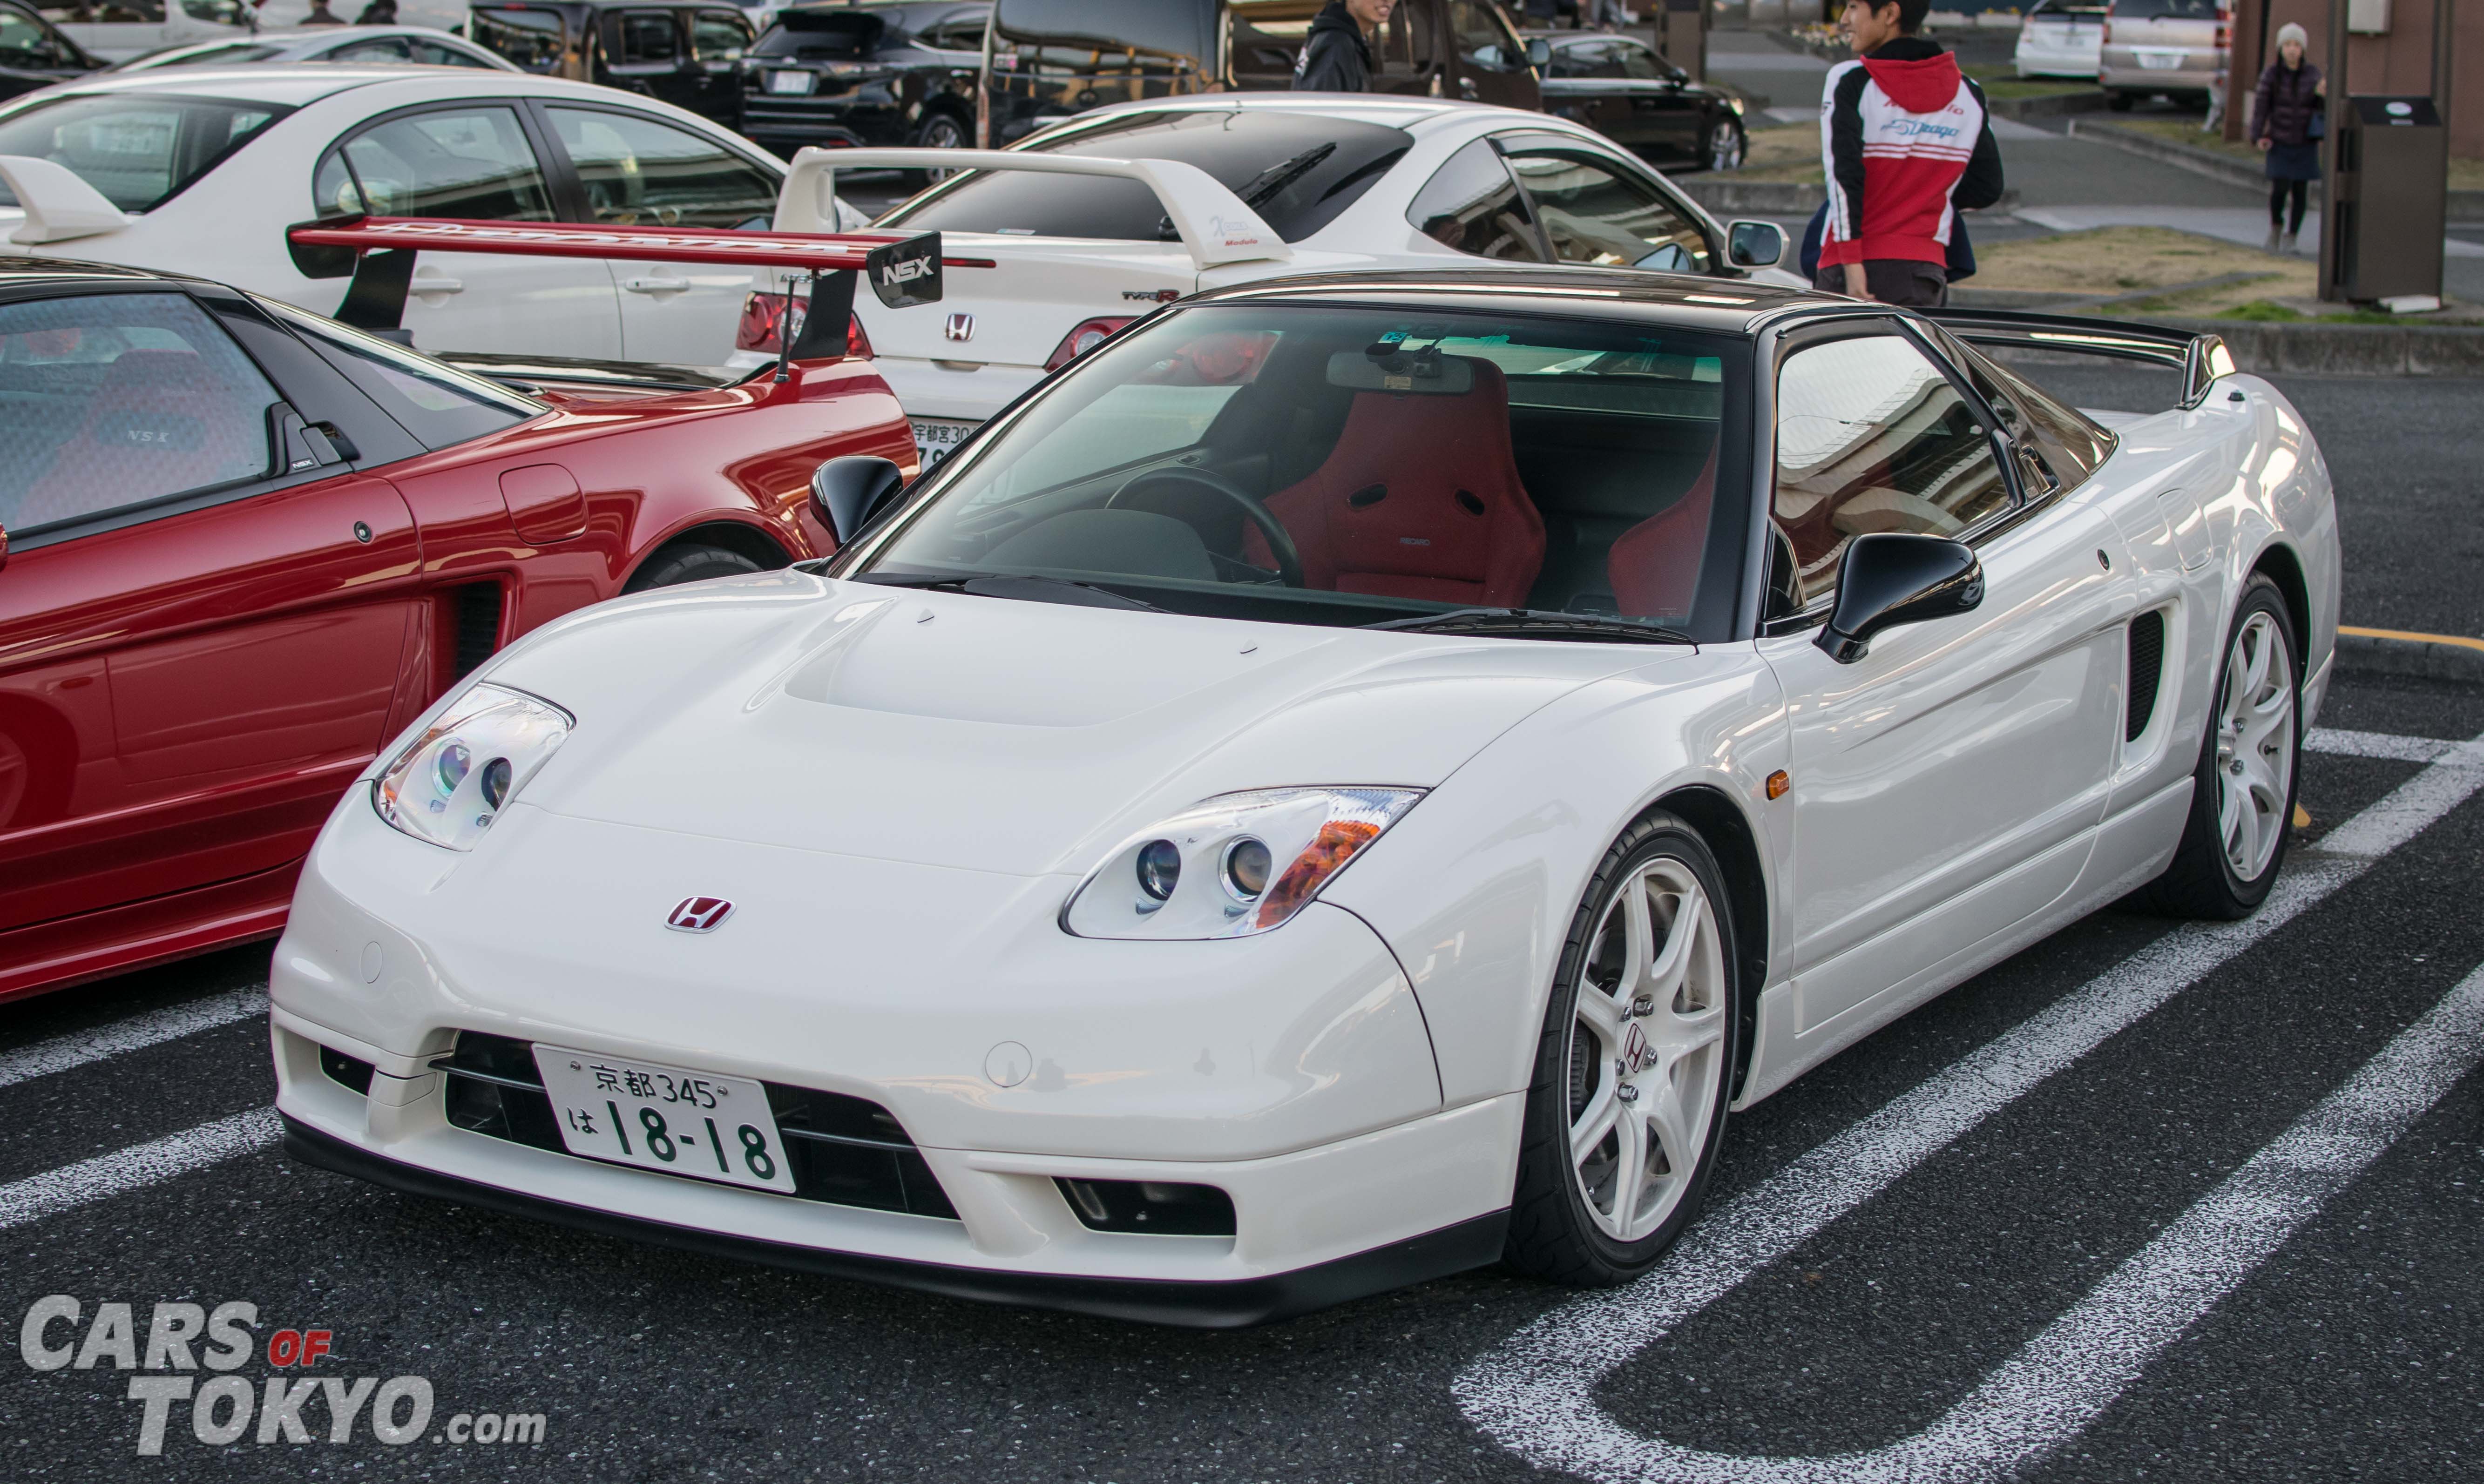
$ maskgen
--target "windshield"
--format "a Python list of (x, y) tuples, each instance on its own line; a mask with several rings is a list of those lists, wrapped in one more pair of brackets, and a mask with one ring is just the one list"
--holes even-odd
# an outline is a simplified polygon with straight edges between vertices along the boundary
[(1214, 305), (1165, 314), (1099, 350), (944, 464), (932, 496), (878, 541), (862, 541), (839, 566), (861, 580), (925, 584), (1029, 578), (1088, 584), (1168, 610), (1324, 625), (1380, 624), (1472, 608), (1524, 608), (1714, 634), (1728, 621), (1732, 569), (1742, 517), (1713, 521), (1717, 487), (1740, 488), (1740, 441), (1721, 434), (1740, 407), (1745, 343), (1650, 324), (1281, 305)]
[[(69, 95), (43, 98), (0, 116), (0, 154), (30, 156), (51, 161), (69, 169), (122, 211), (143, 213), (177, 194), (292, 109), (273, 104), (146, 94)], [(0, 186), (0, 206), (20, 204), (5, 186)]]
[[(1041, 153), (1175, 160), (1202, 170), (1253, 206), (1272, 229), (1288, 242), (1307, 238), (1339, 215), (1404, 153), (1412, 138), (1392, 126), (1280, 112), (1186, 110), (1129, 114), (1050, 134), (1027, 147)], [(1148, 186), (1136, 180), (1002, 172), (965, 174), (890, 214), (881, 224), (919, 231), (936, 229), (1140, 241), (1174, 240), (1163, 208)]]

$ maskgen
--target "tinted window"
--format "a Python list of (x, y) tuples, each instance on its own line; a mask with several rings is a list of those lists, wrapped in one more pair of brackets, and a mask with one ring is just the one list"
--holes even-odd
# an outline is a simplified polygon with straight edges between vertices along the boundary
[(1616, 165), (1580, 151), (1514, 148), (1508, 154), (1509, 168), (1525, 184), (1559, 261), (1685, 272), (1707, 272), (1710, 252), (1702, 230), (1652, 186)]
[(1547, 261), (1525, 201), (1498, 153), (1486, 142), (1477, 141), (1462, 148), (1428, 180), (1408, 210), (1409, 223), (1435, 240), (1474, 256), (1508, 260), (1538, 262)]
[(490, 382), (463, 373), (412, 350), (279, 303), (260, 299), (261, 306), (290, 325), (310, 344), (424, 445), (436, 450), (526, 420), (545, 409)]
[[(45, 97), (0, 117), (0, 153), (48, 159), (72, 171), (123, 211), (145, 211), (168, 200), (292, 110), (275, 105), (132, 94)], [(0, 204), (17, 205), (14, 197), (0, 185)]]
[(466, 51), (437, 42), (417, 39), (410, 41), (412, 60), (420, 65), (446, 66), (491, 69), (489, 63)]
[(327, 53), (321, 60), (342, 63), (408, 63), (414, 60), (408, 39), (401, 37), (384, 37), (351, 44)]
[(704, 11), (696, 13), (691, 20), (691, 40), (696, 56), (703, 62), (714, 63), (738, 61), (751, 41), (751, 32), (747, 23), (738, 13)]
[[(1074, 125), (1038, 141), (1032, 148), (1064, 154), (1171, 159), (1196, 166), (1243, 198), (1282, 239), (1299, 240), (1317, 231), (1349, 206), (1409, 147), (1409, 137), (1398, 129), (1361, 122), (1276, 114), (1203, 112), (1125, 115), (1095, 126)], [(1128, 240), (1170, 240), (1163, 209), (1148, 187), (1130, 180), (1009, 173), (969, 173), (891, 214), (884, 222), (916, 229), (1031, 232), (1036, 234)]]
[(0, 66), (41, 69), (66, 66), (67, 62), (46, 33), (29, 17), (16, 11), (0, 9)]
[(865, 56), (883, 29), (878, 17), (867, 13), (815, 13), (796, 11), (783, 13), (751, 49), (753, 55), (809, 62), (856, 59)]
[(1853, 536), (1885, 530), (1956, 537), (2009, 504), (2011, 497), (1988, 433), (1963, 395), (1914, 345), (1894, 334), (1841, 340), (1796, 351), (1779, 369), (1773, 516), (1794, 548), (1802, 600), (1807, 606), (1834, 589), (1839, 560)]
[(565, 48), (563, 20), (558, 13), (545, 10), (475, 8), (469, 17), (469, 34), (472, 39), (505, 57), (524, 70), (540, 73), (555, 73), (561, 67)]
[(671, 65), (679, 59), (679, 40), (673, 13), (662, 11), (624, 12), (610, 22), (608, 34), (612, 40), (612, 62), (625, 66)]
[(1629, 41), (1616, 42), (1616, 50), (1625, 77), (1637, 80), (1665, 80), (1671, 76), (1670, 67), (1658, 56), (1644, 47)]
[(765, 227), (772, 219), (776, 197), (776, 178), (713, 142), (685, 130), (633, 115), (566, 107), (548, 109), (557, 134), (583, 185), (596, 221), (617, 225), (676, 225), (705, 228)]
[(1069, 54), (1057, 59), (1063, 65), (1087, 66), (1098, 50), (1138, 53), (1141, 60), (1178, 62), (1197, 68), (1211, 66), (1215, 53), (1211, 25), (1217, 10), (1211, 0), (999, 0), (991, 20), (996, 45), (1029, 46)]
[(0, 526), (19, 534), (167, 497), (268, 476), (271, 464), (269, 407), (280, 398), (257, 369), (192, 300), (177, 292), (99, 294), (0, 305)]
[(351, 179), (333, 154), (323, 166), (314, 188), (320, 209), (386, 215), (508, 221), (552, 221), (543, 174), (512, 109), (485, 106), (422, 113), (386, 121), (350, 139), (341, 149)]
[[(2117, 447), (2115, 436), (2011, 369), (1959, 343), (1935, 325), (1934, 329), (1955, 363), (1962, 366), (2010, 436), (2042, 462), (2042, 471), (2063, 492), (2081, 484)], [(2040, 481), (2030, 485), (2031, 494), (2039, 493)]]
[(1564, 45), (1555, 50), (1549, 70), (1552, 76), (1565, 78), (1618, 78), (1624, 75), (1617, 43), (1598, 40)]

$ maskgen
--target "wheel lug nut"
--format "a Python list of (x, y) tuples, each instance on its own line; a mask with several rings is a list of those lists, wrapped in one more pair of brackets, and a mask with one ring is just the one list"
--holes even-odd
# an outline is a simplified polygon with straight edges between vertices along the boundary
[(1638, 1089), (1634, 1085), (1625, 1083), (1616, 1090), (1616, 1094), (1620, 1100), (1626, 1103), (1634, 1102), (1638, 1095)]
[(1641, 995), (1634, 998), (1629, 1010), (1629, 1014), (1634, 1017), (1645, 1016), (1653, 1012), (1654, 1006), (1653, 995)]

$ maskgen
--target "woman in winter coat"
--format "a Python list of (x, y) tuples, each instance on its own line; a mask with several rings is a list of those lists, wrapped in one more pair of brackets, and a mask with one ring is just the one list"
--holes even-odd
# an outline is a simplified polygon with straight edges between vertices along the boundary
[(2265, 251), (2292, 255), (2308, 202), (2308, 184), (2320, 176), (2319, 147), (2314, 129), (2325, 109), (2325, 85), (2320, 70), (2304, 60), (2308, 38), (2301, 25), (2287, 22), (2278, 33), (2279, 60), (2266, 67), (2256, 87), (2252, 131), (2258, 148), (2266, 154), (2265, 174), (2272, 183), (2270, 202), (2271, 223)]

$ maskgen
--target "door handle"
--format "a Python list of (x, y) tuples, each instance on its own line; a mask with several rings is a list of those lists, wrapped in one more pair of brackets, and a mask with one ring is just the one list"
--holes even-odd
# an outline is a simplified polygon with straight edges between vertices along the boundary
[(418, 295), (435, 293), (446, 294), (461, 292), (465, 286), (462, 281), (445, 276), (426, 276), (417, 275), (411, 282), (409, 290)]
[(624, 280), (621, 285), (624, 289), (634, 293), (649, 294), (685, 291), (692, 287), (690, 281), (684, 279), (661, 277), (642, 277)]

